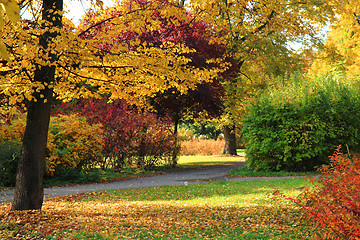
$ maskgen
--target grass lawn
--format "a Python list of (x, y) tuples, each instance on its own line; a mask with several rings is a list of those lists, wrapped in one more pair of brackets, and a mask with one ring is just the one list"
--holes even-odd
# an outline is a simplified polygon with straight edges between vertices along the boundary
[(264, 171), (259, 171), (255, 172), (251, 170), (250, 170), (245, 166), (234, 170), (230, 170), (229, 175), (233, 176), (248, 177), (270, 177), (289, 176), (300, 176), (315, 175), (320, 173), (315, 171), (311, 172), (298, 172), (278, 171), (274, 172)]
[(302, 188), (310, 184), (302, 178), (265, 181), (203, 183), (198, 185), (167, 186), (151, 188), (132, 189), (89, 193), (45, 200), (42, 211), (14, 212), (9, 212), (10, 204), (0, 205), (0, 238), (13, 237), (28, 239), (38, 238), (43, 239), (311, 239), (312, 234), (311, 226), (303, 223), (298, 208), (292, 203), (284, 199), (278, 200), (273, 199), (274, 193), (278, 190), (292, 196), (299, 194)]
[(182, 168), (194, 168), (198, 167), (211, 166), (218, 165), (230, 162), (241, 161), (245, 162), (245, 158), (241, 156), (220, 156), (222, 155), (216, 156), (199, 156), (195, 155), (197, 156), (180, 156), (177, 167), (181, 169)]

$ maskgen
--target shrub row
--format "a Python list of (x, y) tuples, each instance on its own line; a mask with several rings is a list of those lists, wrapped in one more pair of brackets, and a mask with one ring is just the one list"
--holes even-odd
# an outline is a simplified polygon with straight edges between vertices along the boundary
[[(62, 104), (51, 118), (50, 122), (48, 140), (48, 155), (46, 159), (46, 177), (51, 177), (58, 172), (70, 171), (79, 173), (83, 170), (89, 170), (95, 166), (108, 167), (119, 170), (136, 167), (150, 168), (160, 164), (175, 164), (178, 153), (171, 128), (171, 122), (166, 119), (158, 119), (155, 115), (145, 111), (141, 111), (128, 105), (122, 101), (116, 101), (108, 105), (105, 100), (91, 100), (73, 104)], [(4, 149), (0, 155), (0, 184), (9, 186), (14, 184), (15, 174), (22, 139), (25, 128), (26, 115), (19, 111), (13, 114), (2, 115), (0, 122), (0, 150)]]
[[(74, 114), (70, 115), (61, 115), (51, 118), (48, 137), (48, 155), (46, 158), (46, 166), (45, 175), (52, 176), (55, 171), (73, 168), (90, 168), (102, 160), (103, 139), (102, 134), (103, 131), (100, 124), (89, 125), (85, 118)], [(3, 121), (0, 125), (0, 151), (3, 150), (0, 156), (0, 169), (2, 172), (0, 181), (6, 186), (14, 185), (15, 181), (15, 173), (21, 148), (21, 143), (25, 128), (25, 114), (18, 112), (12, 116), (11, 121)]]
[(263, 95), (248, 108), (248, 112), (243, 121), (243, 134), (247, 151), (247, 166), (253, 170), (283, 170), (294, 171), (313, 170), (315, 166), (319, 166), (324, 163), (328, 163), (328, 157), (338, 145), (347, 146), (351, 151), (360, 152), (360, 107), (359, 90), (341, 79), (330, 76), (322, 79), (304, 79), (296, 76), (292, 83), (282, 88), (274, 89)]
[(175, 165), (177, 160), (176, 156), (178, 152), (174, 137), (170, 120), (166, 118), (159, 118), (154, 114), (147, 111), (142, 111), (135, 107), (129, 105), (124, 101), (120, 100), (116, 100), (111, 103), (107, 103), (106, 99), (91, 99), (93, 100), (82, 101), (75, 106), (74, 110), (87, 118), (90, 123), (101, 123), (103, 126), (104, 147), (103, 152), (105, 158), (101, 165), (104, 169), (109, 166), (115, 169), (120, 169), (134, 165), (140, 167), (151, 168), (157, 165)]

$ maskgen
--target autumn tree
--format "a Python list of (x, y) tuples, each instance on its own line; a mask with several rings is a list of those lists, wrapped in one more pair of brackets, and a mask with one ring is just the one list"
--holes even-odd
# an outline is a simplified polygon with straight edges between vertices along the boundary
[(360, 56), (360, 48), (358, 44), (360, 40), (360, 6), (358, 1), (348, 1), (347, 3), (338, 8), (336, 20), (331, 24), (327, 39), (324, 45), (318, 53), (316, 59), (310, 68), (309, 73), (319, 75), (325, 75), (334, 71), (341, 71), (349, 75), (356, 76), (360, 74), (359, 68)]
[[(193, 67), (210, 69), (214, 67), (214, 63), (209, 63), (210, 60), (223, 58), (226, 50), (223, 45), (216, 43), (217, 36), (213, 34), (212, 26), (201, 20), (198, 20), (188, 12), (186, 12), (186, 17), (182, 19), (176, 17), (166, 18), (159, 13), (161, 12), (155, 12), (153, 18), (161, 23), (158, 29), (146, 27), (143, 32), (139, 33), (132, 30), (120, 33), (113, 41), (129, 42), (137, 42), (131, 46), (134, 50), (142, 46), (160, 46), (167, 42), (178, 44), (180, 43), (194, 51), (183, 54), (179, 53), (179, 57), (186, 57), (192, 60), (187, 64)], [(222, 87), (218, 79), (215, 79), (211, 82), (202, 82), (196, 85), (195, 89), (190, 89), (187, 94), (183, 94), (174, 87), (167, 90), (156, 93), (156, 95), (148, 98), (151, 105), (162, 115), (169, 114), (172, 118), (176, 126), (183, 112), (190, 109), (194, 112), (205, 110), (214, 114), (220, 111), (221, 104), (219, 99), (222, 93)], [(83, 21), (84, 25), (92, 24), (95, 13), (89, 12)], [(104, 23), (98, 26), (98, 33), (114, 26), (110, 23)], [(104, 51), (112, 47), (112, 45), (105, 45), (101, 42), (99, 44)], [(162, 1), (162, 5), (175, 6), (177, 4), (166, 1)], [(142, 1), (147, 2), (151, 4), (152, 1)], [(95, 36), (86, 36), (90, 38)]]
[[(181, 92), (186, 92), (188, 88), (193, 88), (199, 82), (208, 81), (217, 74), (217, 69), (199, 69), (188, 64), (191, 60), (185, 56), (179, 57), (179, 53), (187, 53), (193, 51), (181, 44), (165, 42), (159, 46), (140, 46), (136, 49), (132, 48), (133, 41), (127, 42), (113, 41), (113, 36), (118, 36), (120, 32), (128, 32), (130, 28), (133, 32), (141, 33), (147, 28), (158, 29), (161, 23), (151, 17), (155, 11), (164, 16), (168, 17), (173, 15), (179, 18), (186, 15), (184, 11), (175, 6), (169, 6), (163, 7), (161, 1), (155, 1), (151, 5), (146, 2), (140, 1), (131, 3), (131, 10), (126, 2), (118, 5), (111, 11), (97, 14), (92, 23), (75, 29), (71, 22), (63, 18), (63, 0), (43, 0), (34, 15), (34, 20), (17, 23), (5, 22), (2, 41), (11, 55), (2, 69), (0, 80), (0, 94), (6, 95), (9, 107), (22, 102), (27, 109), (27, 120), (21, 155), (19, 162), (12, 210), (40, 209), (43, 201), (43, 178), (48, 130), (52, 101), (57, 98), (66, 101), (81, 97), (101, 97), (106, 94), (110, 99), (123, 98), (130, 102), (137, 103), (145, 102), (145, 98), (161, 91), (174, 87)], [(93, 38), (86, 37), (95, 33), (100, 25), (109, 21), (116, 27), (110, 28)], [(104, 45), (114, 46), (106, 51), (98, 45), (100, 39)], [(101, 8), (93, 9), (94, 13), (101, 12)]]
[[(223, 65), (228, 68), (217, 78), (210, 82), (202, 82), (196, 85), (195, 89), (190, 89), (185, 95), (174, 87), (167, 90), (158, 92), (155, 96), (148, 97), (151, 106), (158, 114), (170, 116), (173, 121), (175, 126), (174, 133), (176, 135), (179, 122), (184, 114), (196, 116), (202, 112), (206, 112), (208, 116), (214, 117), (220, 115), (222, 111), (222, 102), (223, 88), (220, 82), (220, 78), (228, 78), (233, 75), (234, 77), (237, 70), (236, 63), (230, 58), (225, 59), (226, 48), (224, 44), (216, 42), (222, 33), (214, 34), (213, 27), (204, 21), (196, 19), (191, 13), (186, 12), (186, 18), (181, 19), (172, 17), (166, 18), (155, 11), (153, 18), (161, 22), (159, 29), (155, 29), (147, 28), (146, 31), (139, 33), (132, 31), (124, 32), (118, 35), (115, 41), (129, 42), (134, 41), (138, 44), (131, 46), (135, 49), (141, 46), (160, 46), (165, 42), (180, 43), (189, 48), (195, 50), (184, 54), (179, 54), (179, 57), (186, 57), (191, 59), (190, 66), (205, 69)], [(83, 21), (84, 26), (91, 23), (95, 13), (90, 12)], [(109, 23), (105, 23), (98, 27), (99, 31), (104, 31), (104, 29), (114, 27)], [(175, 6), (177, 5), (163, 0), (162, 4)], [(104, 51), (112, 46), (100, 44)], [(221, 59), (221, 62), (213, 62), (212, 59)]]
[[(227, 43), (228, 53), (236, 59), (237, 63), (240, 68), (240, 72), (238, 76), (224, 83), (227, 93), (225, 99), (227, 106), (223, 123), (225, 135), (230, 136), (228, 141), (235, 142), (234, 125), (238, 120), (244, 110), (243, 105), (247, 98), (253, 94), (255, 89), (261, 89), (269, 83), (274, 75), (282, 74), (285, 68), (296, 66), (298, 56), (292, 53), (287, 46), (290, 40), (295, 38), (299, 39), (303, 36), (308, 35), (315, 35), (315, 32), (329, 21), (333, 20), (334, 12), (333, 12), (341, 1), (315, 0), (300, 1), (284, 0), (276, 1), (262, 0), (258, 1), (238, 0), (212, 0), (208, 1), (192, 0), (189, 5), (196, 16), (216, 26), (218, 29), (227, 33), (222, 40)], [(234, 154), (236, 150), (230, 147), (225, 153)], [(234, 145), (229, 142), (230, 146)]]
[[(20, 21), (20, 9), (16, 0), (1, 0), (0, 3), (1, 7), (0, 26), (0, 38), (2, 35), (2, 29), (4, 28), (5, 22), (9, 21), (14, 22)], [(9, 55), (7, 50), (5, 46), (0, 41), (0, 56), (5, 59), (9, 59)]]

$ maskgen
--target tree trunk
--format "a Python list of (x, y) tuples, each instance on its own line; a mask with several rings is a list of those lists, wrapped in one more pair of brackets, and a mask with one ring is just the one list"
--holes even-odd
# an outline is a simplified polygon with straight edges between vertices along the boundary
[(172, 161), (172, 166), (175, 167), (177, 165), (178, 159), (180, 152), (180, 148), (181, 148), (178, 137), (178, 130), (179, 120), (179, 116), (175, 116), (173, 119), (174, 123), (174, 131), (173, 135), (174, 139), (174, 144), (171, 161)]
[[(43, 178), (45, 163), (46, 147), (49, 121), (50, 117), (50, 108), (51, 110), (50, 101), (46, 103), (40, 100), (37, 102), (30, 102), (28, 107), (27, 122), (23, 142), (22, 152), (19, 161), (16, 180), (16, 185), (14, 193), (14, 198), (12, 206), (12, 210), (19, 210), (40, 209), (43, 201)], [(48, 93), (51, 90), (47, 89)]]
[[(28, 109), (26, 126), (23, 141), (22, 151), (19, 161), (16, 180), (16, 186), (14, 192), (14, 197), (12, 205), (12, 210), (22, 210), (41, 209), (43, 201), (43, 176), (44, 174), (47, 138), (50, 118), (51, 106), (53, 95), (53, 90), (46, 87), (39, 92), (33, 94), (34, 99), (28, 103)], [(63, 7), (63, 0), (43, 0), (42, 19), (52, 23), (52, 26), (60, 28), (62, 24), (62, 18), (56, 10), (62, 11)], [(55, 81), (55, 66), (42, 66), (38, 65), (35, 71), (33, 81), (43, 84), (45, 86), (50, 83)], [(56, 55), (49, 54), (48, 43), (60, 33), (57, 31), (45, 31), (39, 38), (40, 51), (38, 56), (49, 56), (48, 60), (50, 63), (56, 61)], [(42, 27), (45, 28), (46, 22)]]
[(228, 155), (237, 155), (236, 148), (236, 139), (235, 130), (235, 126), (230, 126), (232, 127), (226, 126), (223, 130), (225, 142), (225, 146), (224, 149), (223, 154)]

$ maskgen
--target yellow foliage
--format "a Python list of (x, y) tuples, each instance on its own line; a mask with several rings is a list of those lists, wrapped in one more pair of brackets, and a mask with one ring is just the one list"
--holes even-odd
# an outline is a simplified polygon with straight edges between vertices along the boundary
[[(183, 19), (186, 15), (185, 10), (174, 6), (166, 6), (156, 2), (143, 6), (138, 5), (134, 2), (131, 3), (131, 10), (127, 9), (128, 3), (124, 2), (109, 9), (93, 9), (94, 14), (91, 18), (91, 24), (82, 24), (77, 28), (68, 20), (64, 18), (62, 29), (51, 27), (38, 27), (47, 24), (43, 21), (35, 22), (27, 22), (7, 24), (4, 28), (3, 42), (11, 49), (11, 56), (6, 69), (1, 70), (4, 76), (0, 76), (0, 92), (6, 95), (10, 105), (26, 100), (34, 100), (34, 93), (46, 87), (53, 88), (55, 97), (67, 101), (75, 98), (98, 97), (109, 94), (110, 99), (126, 99), (129, 103), (140, 104), (145, 103), (145, 98), (166, 90), (170, 88), (176, 88), (182, 93), (186, 93), (188, 89), (194, 89), (197, 83), (210, 80), (217, 76), (218, 72), (225, 69), (198, 69), (188, 64), (191, 60), (185, 57), (186, 53), (194, 51), (179, 43), (164, 42), (161, 47), (141, 46), (136, 41), (128, 43), (114, 41), (121, 33), (131, 31), (138, 33), (146, 31), (147, 26), (156, 31), (160, 26), (160, 21), (153, 18), (154, 10), (160, 11), (161, 15), (170, 19)], [(48, 83), (33, 81), (35, 69), (39, 66), (50, 66), (56, 66), (56, 81)], [(37, 36), (42, 35), (45, 31), (61, 33), (48, 43), (47, 49), (40, 49)], [(104, 21), (108, 26), (99, 32), (94, 25)], [(105, 54), (99, 45), (104, 46), (108, 45), (112, 48)], [(135, 50), (130, 46), (139, 45)], [(37, 99), (37, 101), (47, 101), (47, 99)], [(55, 61), (52, 55), (58, 56)]]
[(240, 122), (245, 110), (246, 104), (273, 81), (275, 77), (292, 71), (301, 70), (301, 64), (302, 56), (288, 50), (288, 43), (293, 39), (300, 39), (307, 35), (314, 35), (325, 25), (334, 19), (336, 8), (342, 4), (344, 0), (312, 0), (300, 1), (278, 0), (260, 0), (256, 1), (240, 0), (228, 0), (224, 1), (212, 0), (191, 0), (189, 6), (196, 17), (202, 19), (218, 27), (213, 31), (221, 31), (223, 37), (220, 41), (227, 44), (229, 54), (239, 63), (240, 73), (236, 78), (225, 81), (226, 96), (224, 100), (226, 107), (225, 113), (220, 121), (220, 125), (227, 126)]
[[(10, 21), (15, 22), (20, 21), (20, 10), (18, 4), (16, 0), (0, 0), (0, 37), (2, 36), (3, 32), (3, 28), (6, 22)], [(2, 42), (0, 42), (0, 57), (7, 59), (10, 57), (6, 48)]]
[[(50, 130), (48, 136), (48, 142), (47, 146), (49, 153), (46, 159), (46, 174), (53, 175), (56, 170), (63, 169), (67, 169), (75, 167), (88, 167), (102, 160), (102, 151), (104, 143), (101, 124), (90, 125), (85, 119), (73, 114), (69, 116), (65, 115), (61, 115), (57, 117), (51, 117)], [(0, 124), (0, 141), (9, 141), (13, 140), (22, 141), (25, 129), (26, 115), (19, 112), (17, 112), (10, 124)]]
[(331, 26), (329, 34), (325, 45), (323, 51), (319, 54), (309, 70), (309, 73), (319, 75), (325, 75), (331, 72), (340, 70), (350, 75), (357, 76), (360, 74), (360, 21), (360, 1), (356, 0), (348, 1), (338, 8), (337, 15), (337, 19)]
[(6, 124), (3, 123), (5, 122), (0, 122), (0, 141), (11, 141), (13, 140), (22, 141), (23, 135), (24, 135), (26, 119), (26, 115), (18, 111), (14, 111), (13, 113), (12, 111), (13, 119), (9, 121), (12, 123), (10, 125)]
[(48, 148), (50, 152), (49, 156), (46, 160), (46, 173), (52, 175), (57, 169), (67, 169), (77, 167), (87, 167), (93, 165), (102, 160), (102, 151), (104, 143), (101, 124), (95, 124), (91, 125), (87, 123), (86, 119), (73, 114), (74, 115), (60, 115), (59, 117), (55, 117), (51, 119), (49, 135)]

